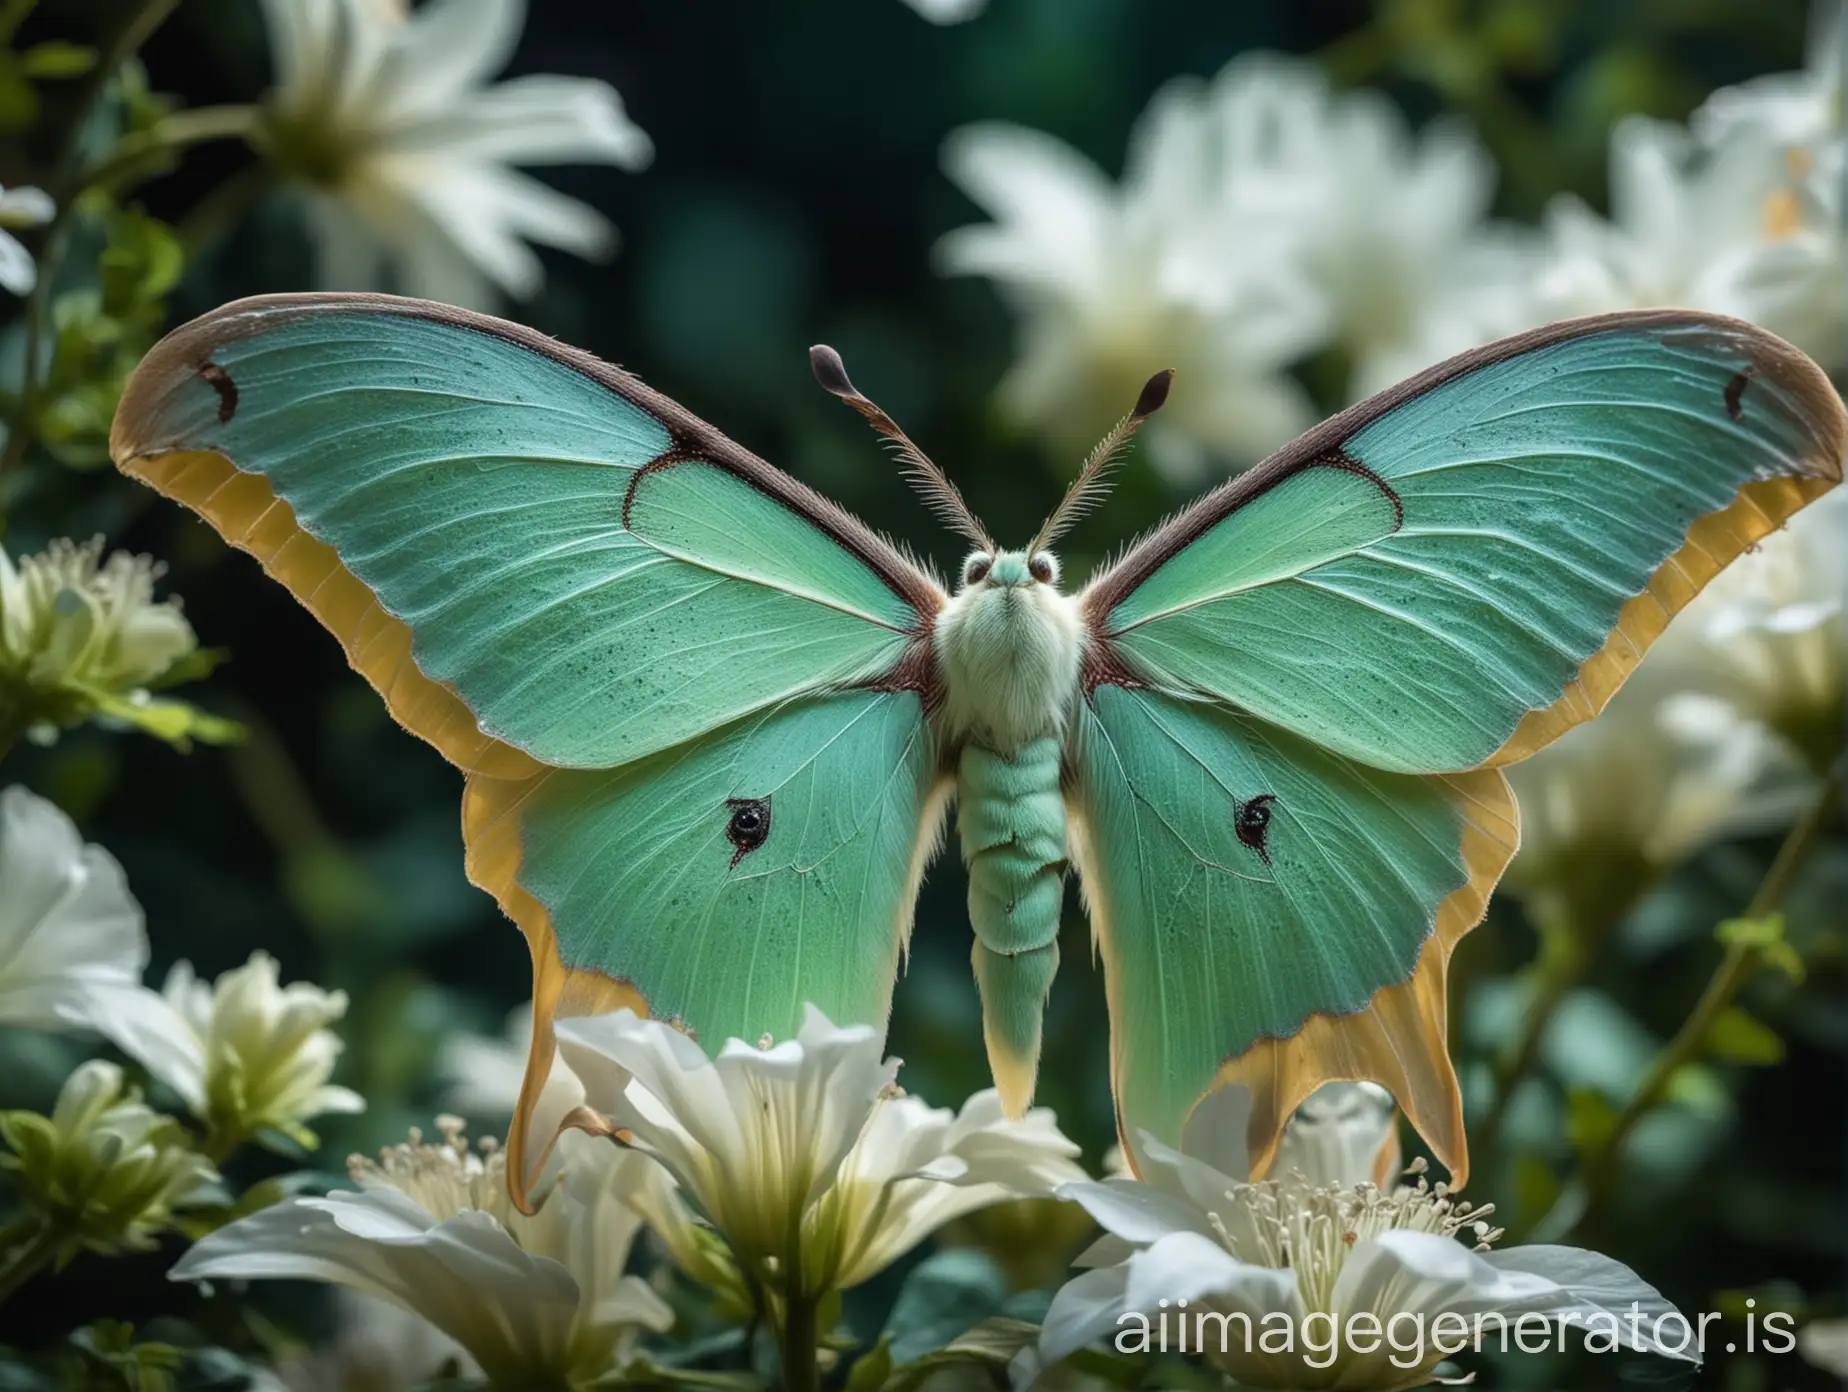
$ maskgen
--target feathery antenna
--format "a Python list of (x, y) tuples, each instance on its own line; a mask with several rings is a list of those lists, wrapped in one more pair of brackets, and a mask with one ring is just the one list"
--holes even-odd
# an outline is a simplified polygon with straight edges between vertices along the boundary
[(1117, 422), (1088, 456), (1075, 480), (1027, 549), (1030, 556), (1050, 546), (1074, 524), (1098, 505), (1108, 493), (1111, 485), (1109, 476), (1122, 459), (1127, 447), (1142, 423), (1164, 405), (1169, 393), (1174, 373), (1172, 369), (1165, 369), (1153, 375), (1143, 387), (1131, 412)]
[(905, 476), (926, 504), (949, 527), (992, 554), (996, 545), (968, 506), (960, 492), (939, 466), (927, 457), (881, 408), (854, 388), (838, 353), (824, 344), (810, 348), (811, 368), (819, 385), (851, 406), (882, 436), (892, 444)]

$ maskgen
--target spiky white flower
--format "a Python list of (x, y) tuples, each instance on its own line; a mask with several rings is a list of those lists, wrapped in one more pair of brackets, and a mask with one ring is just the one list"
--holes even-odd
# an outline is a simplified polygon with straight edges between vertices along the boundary
[(759, 1046), (732, 1039), (712, 1058), (672, 1026), (625, 1011), (559, 1023), (560, 1044), (593, 1106), (637, 1149), (657, 1159), (731, 1249), (741, 1267), (774, 1286), (785, 1285), (793, 1261), (800, 1263), (802, 1289), (816, 1298), (867, 1279), (952, 1218), (1006, 1198), (1044, 1195), (1082, 1173), (1072, 1160), (1077, 1148), (1059, 1132), (1049, 1111), (1037, 1108), (1017, 1123), (1006, 1120), (992, 1090), (974, 1095), (957, 1115), (904, 1096), (892, 1084), (898, 1063), (882, 1059), (881, 1036), (868, 1026), (836, 1027), (811, 1007), (796, 1039)]
[(329, 1282), (386, 1300), (419, 1317), (462, 1347), (495, 1386), (589, 1386), (622, 1366), (642, 1332), (670, 1327), (673, 1313), (645, 1282), (623, 1270), (641, 1221), (625, 1201), (653, 1163), (600, 1139), (574, 1134), (561, 1138), (559, 1175), (530, 1217), (511, 1207), (502, 1153), (495, 1146), (469, 1147), (460, 1119), (444, 1118), (442, 1141), (427, 1145), (415, 1131), (409, 1144), (388, 1148), (376, 1163), (355, 1157), (348, 1168), (359, 1189), (287, 1200), (218, 1230), (199, 1242), (170, 1272), (171, 1279), (298, 1278)]
[(49, 196), (38, 188), (26, 186), (10, 189), (0, 187), (0, 287), (16, 295), (30, 294), (37, 282), (37, 267), (31, 253), (11, 234), (11, 230), (39, 225), (49, 221), (55, 214), (55, 205)]
[(1244, 464), (1309, 423), (1309, 403), (1284, 369), (1318, 350), (1338, 345), (1353, 366), (1348, 395), (1364, 395), (1450, 353), (1523, 326), (1531, 316), (1532, 238), (1484, 220), (1495, 182), (1489, 156), (1466, 127), (1444, 122), (1415, 135), (1396, 108), (1379, 92), (1336, 93), (1314, 63), (1259, 53), (1235, 60), (1208, 85), (1186, 78), (1163, 88), (1137, 125), (1123, 179), (1115, 186), (1078, 154), (1039, 132), (990, 125), (957, 132), (945, 150), (946, 171), (997, 221), (952, 232), (938, 248), (945, 270), (994, 278), (1020, 314), (1021, 358), (1003, 390), (1017, 411), (1074, 450), (1124, 410), (1152, 369), (1178, 369), (1170, 402), (1148, 428), (1154, 458), (1172, 474), (1196, 471), (1205, 458)]
[(149, 955), (142, 912), (130, 892), (119, 863), (101, 846), (85, 844), (73, 823), (57, 806), (16, 785), (0, 793), (0, 1024), (59, 1031), (96, 1028), (103, 1002), (116, 992), (136, 988)]
[(1569, 196), (1557, 200), (1548, 211), (1549, 249), (1539, 286), (1542, 317), (1666, 305), (1720, 312), (1751, 320), (1790, 340), (1831, 371), (1842, 366), (1848, 314), (1840, 288), (1847, 273), (1838, 180), (1808, 178), (1813, 164), (1807, 156), (1797, 161), (1753, 127), (1737, 126), (1718, 144), (1704, 144), (1680, 126), (1631, 116), (1612, 132), (1609, 220)]
[(12, 1172), (25, 1212), (54, 1243), (60, 1266), (80, 1251), (152, 1250), (155, 1238), (172, 1224), (175, 1211), (211, 1199), (218, 1176), (211, 1163), (192, 1148), (180, 1124), (146, 1106), (115, 1064), (90, 1059), (68, 1076), (49, 1117), (23, 1111), (0, 1114), (0, 1133), (9, 1152), (0, 1156), (0, 1167)]
[(11, 739), (24, 728), (51, 732), (99, 716), (128, 723), (170, 740), (227, 738), (234, 728), (175, 701), (151, 699), (148, 687), (170, 677), (196, 651), (196, 639), (175, 598), (155, 602), (152, 591), (164, 568), (149, 557), (116, 552), (104, 560), (101, 536), (81, 545), (62, 539), (52, 541), (42, 553), (13, 559), (0, 549), (0, 725)]
[(346, 1013), (347, 997), (343, 991), (328, 992), (307, 981), (280, 985), (277, 960), (259, 950), (244, 965), (223, 974), (210, 984), (199, 981), (188, 962), (175, 963), (160, 994), (142, 988), (114, 996), (103, 1028), (119, 1046), (143, 1063), (154, 1077), (175, 1090), (221, 1144), (230, 1145), (274, 1130), (307, 1147), (318, 1142), (303, 1123), (321, 1114), (361, 1112), (366, 1104), (360, 1094), (329, 1082), (343, 1043), (329, 1027)]
[[(1492, 1342), (1496, 1322), (1575, 1320), (1608, 1343), (1690, 1358), (1655, 1338), (1656, 1321), (1674, 1308), (1626, 1267), (1594, 1253), (1557, 1246), (1491, 1251), (1490, 1208), (1473, 1209), (1422, 1179), (1388, 1192), (1365, 1179), (1368, 1146), (1310, 1146), (1304, 1151), (1339, 1173), (1312, 1178), (1299, 1169), (1256, 1183), (1246, 1183), (1241, 1127), (1215, 1131), (1230, 1142), (1224, 1155), (1186, 1155), (1142, 1138), (1143, 1177), (1068, 1185), (1060, 1192), (1084, 1205), (1110, 1234), (1080, 1260), (1092, 1268), (1063, 1286), (1046, 1315), (1038, 1358), (1050, 1363), (1097, 1339), (1129, 1353), (1163, 1348), (1199, 1354), (1244, 1386), (1384, 1392), (1426, 1384), (1436, 1364), (1474, 1339), (1479, 1315)], [(1360, 1126), (1350, 1093), (1331, 1107)], [(1391, 1116), (1375, 1107), (1371, 1135)], [(1327, 1113), (1290, 1123), (1327, 1126)]]
[(540, 74), (487, 86), (487, 79), (507, 63), (525, 20), (525, 0), (433, 0), (412, 10), (403, 0), (264, 0), (276, 63), (276, 85), (264, 100), (257, 140), (282, 173), (307, 193), (324, 283), (335, 288), (371, 288), (388, 262), (405, 292), (471, 306), (491, 305), (494, 288), (521, 298), (537, 293), (543, 272), (529, 241), (587, 256), (604, 256), (614, 247), (614, 230), (602, 215), (513, 167), (589, 161), (638, 170), (651, 159), (651, 145), (607, 82)]
[(1017, 127), (983, 124), (957, 131), (944, 149), (945, 170), (995, 221), (954, 231), (939, 244), (938, 259), (945, 272), (993, 279), (1018, 315), (1019, 359), (1002, 388), (1007, 406), (1075, 460), (1134, 402), (1144, 381), (1164, 367), (1177, 370), (1168, 404), (1144, 431), (1155, 463), (1174, 478), (1198, 475), (1211, 462), (1246, 464), (1300, 431), (1313, 417), (1307, 396), (1284, 369), (1319, 343), (1326, 328), (1320, 302), (1267, 223), (1240, 224), (1223, 216), (1225, 161), (1236, 141), (1219, 135), (1215, 94), (1181, 82), (1161, 93), (1136, 127), (1123, 180), (1114, 184), (1084, 157), (1047, 134)]
[[(1843, 613), (1848, 604), (1848, 488), (1836, 487), (1727, 568), (1672, 622), (1649, 660), (1673, 667), (1690, 692), (1669, 698), (1666, 718), (1687, 727), (1739, 718), (1772, 731), (1801, 753), (1812, 769), (1824, 773), (1841, 753), (1848, 716), (1848, 632)], [(1715, 710), (1703, 697), (1719, 701), (1724, 709)]]

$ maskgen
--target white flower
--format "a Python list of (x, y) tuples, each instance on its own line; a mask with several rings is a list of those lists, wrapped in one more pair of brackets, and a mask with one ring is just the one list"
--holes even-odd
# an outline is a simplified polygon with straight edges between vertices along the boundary
[(446, 1368), (465, 1378), (479, 1372), (466, 1350), (428, 1322), (400, 1306), (351, 1289), (336, 1292), (336, 1332), (331, 1344), (311, 1352), (303, 1351), (279, 1360), (277, 1368), (281, 1384), (292, 1392), (397, 1392), (436, 1380)]
[(758, 1047), (733, 1039), (710, 1059), (692, 1039), (659, 1021), (639, 1019), (629, 1010), (559, 1023), (559, 1041), (595, 1108), (636, 1148), (660, 1161), (688, 1199), (728, 1243), (741, 1267), (774, 1286), (784, 1286), (793, 1258), (800, 1261), (802, 1288), (815, 1297), (865, 1280), (951, 1218), (1006, 1198), (1042, 1195), (1083, 1173), (1071, 1160), (1077, 1149), (1057, 1131), (1050, 1112), (1038, 1108), (1017, 1123), (1005, 1120), (993, 1091), (976, 1094), (957, 1116), (905, 1097), (892, 1086), (897, 1061), (881, 1061), (881, 1036), (869, 1026), (837, 1028), (811, 1007), (796, 1039)]
[[(1817, 771), (1826, 771), (1841, 751), (1846, 722), (1844, 665), (1848, 662), (1848, 631), (1843, 612), (1848, 602), (1848, 489), (1838, 487), (1807, 507), (1751, 551), (1731, 564), (1670, 624), (1649, 661), (1674, 665), (1684, 683), (1724, 703), (1732, 713), (1772, 730), (1792, 744)], [(1689, 723), (1713, 720), (1698, 696), (1682, 696), (1669, 700), (1670, 718)]]
[(1673, 707), (1668, 665), (1653, 654), (1596, 719), (1575, 728), (1536, 755), (1507, 769), (1522, 813), (1522, 844), (1505, 878), (1509, 887), (1525, 892), (1572, 885), (1594, 866), (1638, 886), (1712, 842), (1768, 830), (1791, 821), (1811, 796), (1812, 779), (1788, 745), (1762, 726), (1710, 705), (1698, 711)]
[(213, 1198), (218, 1175), (209, 1161), (192, 1149), (180, 1124), (144, 1105), (115, 1064), (93, 1059), (77, 1067), (65, 1082), (50, 1117), (22, 1111), (0, 1114), (0, 1132), (10, 1153), (0, 1158), (0, 1165), (12, 1172), (25, 1209), (56, 1242), (56, 1260), (60, 1266), (79, 1251), (151, 1250), (156, 1236), (170, 1226), (174, 1211)]
[(1847, 271), (1837, 181), (1806, 178), (1808, 170), (1751, 128), (1737, 128), (1721, 143), (1705, 147), (1680, 127), (1633, 116), (1618, 124), (1611, 141), (1611, 218), (1607, 222), (1570, 196), (1556, 201), (1548, 213), (1549, 252), (1539, 296), (1546, 317), (1663, 305), (1710, 310), (1749, 319), (1787, 338), (1833, 371), (1842, 365), (1848, 308), (1840, 291)]
[(1396, 1124), (1397, 1107), (1387, 1090), (1371, 1083), (1333, 1082), (1320, 1087), (1299, 1107), (1286, 1126), (1272, 1169), (1279, 1174), (1296, 1173), (1314, 1185), (1384, 1183), (1397, 1173), (1400, 1154)]
[(1314, 63), (1259, 53), (1232, 62), (1208, 85), (1184, 78), (1162, 90), (1138, 124), (1123, 181), (1114, 187), (1088, 162), (1048, 136), (1008, 127), (976, 127), (955, 134), (945, 153), (946, 170), (997, 222), (952, 232), (939, 249), (945, 270), (995, 278), (1021, 314), (1022, 355), (1004, 390), (1021, 416), (1060, 433), (1067, 449), (1100, 432), (1155, 367), (1176, 367), (1173, 395), (1148, 430), (1156, 462), (1175, 475), (1197, 469), (1205, 455), (1244, 464), (1309, 423), (1310, 406), (1283, 369), (1316, 350), (1339, 344), (1354, 365), (1349, 394), (1369, 393), (1444, 355), (1522, 326), (1532, 318), (1532, 238), (1484, 221), (1495, 177), (1488, 155), (1465, 127), (1441, 123), (1414, 137), (1399, 111), (1379, 92), (1336, 94)]
[(1123, 181), (1114, 187), (1086, 158), (1049, 136), (1019, 127), (983, 125), (957, 131), (944, 149), (945, 172), (996, 221), (951, 232), (938, 247), (945, 272), (991, 277), (1019, 315), (1020, 359), (1002, 387), (1009, 408), (1077, 459), (1134, 402), (1144, 381), (1163, 367), (1178, 371), (1168, 403), (1145, 431), (1154, 463), (1173, 477), (1197, 475), (1210, 459), (1246, 464), (1299, 432), (1313, 419), (1308, 397), (1283, 369), (1314, 347), (1324, 331), (1318, 301), (1267, 226), (1231, 226), (1221, 213), (1226, 175), (1214, 95), (1184, 81), (1164, 90), (1136, 128)]
[(1318, 64), (1258, 54), (1231, 65), (1216, 82), (1221, 138), (1227, 142), (1223, 241), (1254, 221), (1269, 223), (1326, 305), (1331, 336), (1355, 362), (1349, 397), (1364, 397), (1453, 352), (1521, 326), (1533, 253), (1526, 237), (1486, 221), (1496, 174), (1487, 150), (1467, 127), (1454, 121), (1437, 122), (1415, 136), (1399, 109), (1381, 92), (1365, 90), (1336, 94)]
[(236, 728), (175, 701), (151, 699), (147, 687), (175, 677), (196, 651), (196, 639), (175, 597), (155, 603), (152, 590), (164, 567), (148, 557), (116, 552), (103, 561), (101, 536), (79, 546), (63, 538), (50, 543), (43, 553), (14, 560), (0, 549), (0, 728), (55, 731), (97, 716), (122, 721), (182, 745), (189, 736), (217, 740), (227, 739)]
[(1814, 1321), (1803, 1326), (1797, 1333), (1797, 1352), (1811, 1365), (1842, 1379), (1848, 1379), (1848, 1317)]
[(38, 188), (27, 186), (9, 190), (0, 186), (0, 287), (16, 295), (28, 295), (37, 283), (37, 268), (31, 254), (8, 230), (44, 224), (55, 215), (55, 205), (49, 196)]
[(1719, 145), (1745, 132), (1788, 150), (1815, 150), (1842, 137), (1844, 116), (1844, 69), (1848, 67), (1848, 5), (1841, 0), (1817, 0), (1811, 11), (1811, 31), (1804, 71), (1763, 76), (1713, 93), (1691, 119), (1694, 130), (1706, 144)]
[(452, 1034), (442, 1043), (435, 1070), (444, 1080), (443, 1107), (469, 1118), (510, 1117), (516, 1108), (530, 1047), (532, 1027), (532, 1008), (529, 1002), (509, 1012), (502, 1036), (485, 1036), (463, 1031)]
[(92, 1029), (97, 1027), (98, 1001), (116, 991), (136, 988), (149, 955), (141, 910), (128, 889), (121, 867), (104, 848), (85, 844), (73, 824), (60, 808), (16, 785), (0, 793), (0, 1024), (52, 1030)]
[(1255, 1184), (1243, 1182), (1242, 1141), (1221, 1157), (1184, 1155), (1143, 1137), (1144, 1179), (1071, 1184), (1060, 1192), (1084, 1205), (1110, 1234), (1080, 1261), (1094, 1267), (1059, 1290), (1044, 1322), (1038, 1358), (1050, 1363), (1097, 1339), (1127, 1353), (1166, 1349), (1198, 1353), (1241, 1384), (1269, 1389), (1321, 1388), (1384, 1392), (1423, 1385), (1439, 1361), (1474, 1340), (1479, 1315), (1489, 1345), (1497, 1341), (1497, 1319), (1511, 1327), (1526, 1314), (1529, 1334), (1544, 1321), (1568, 1318), (1581, 1324), (1596, 1347), (1633, 1347), (1677, 1356), (1674, 1308), (1626, 1267), (1596, 1254), (1563, 1247), (1530, 1247), (1490, 1253), (1489, 1208), (1474, 1210), (1423, 1180), (1389, 1194), (1364, 1181), (1318, 1182), (1297, 1171)]
[(349, 1169), (360, 1190), (288, 1200), (233, 1223), (200, 1241), (170, 1272), (172, 1279), (302, 1278), (338, 1284), (388, 1301), (424, 1319), (464, 1349), (492, 1383), (509, 1386), (590, 1385), (625, 1361), (642, 1331), (669, 1328), (673, 1314), (645, 1282), (622, 1272), (641, 1221), (623, 1200), (652, 1162), (594, 1138), (571, 1134), (561, 1139), (562, 1172), (530, 1218), (511, 1208), (502, 1153), (494, 1147), (470, 1150), (458, 1119), (445, 1118), (442, 1143), (428, 1146), (413, 1132), (411, 1143), (386, 1150), (377, 1164), (354, 1157)]
[(986, 8), (987, 0), (903, 0), (911, 9), (932, 23), (940, 25), (958, 24), (974, 18)]
[(406, 292), (468, 305), (491, 303), (491, 285), (520, 298), (537, 293), (543, 275), (530, 241), (591, 257), (606, 254), (614, 245), (614, 231), (600, 214), (512, 167), (582, 161), (639, 169), (652, 157), (649, 139), (626, 117), (619, 95), (606, 82), (535, 74), (488, 87), (485, 80), (507, 62), (524, 21), (524, 0), (433, 0), (412, 10), (401, 0), (264, 0), (277, 66), (276, 86), (266, 99), (258, 138), (277, 167), (310, 193), (311, 220), (320, 244), (322, 280), (337, 288), (370, 288), (388, 260)]
[(327, 992), (307, 981), (281, 986), (276, 959), (259, 950), (241, 967), (225, 973), (210, 985), (197, 980), (188, 962), (176, 963), (159, 995), (142, 988), (116, 995), (102, 1027), (112, 1039), (182, 1097), (193, 1114), (207, 1124), (217, 1144), (230, 1145), (271, 1129), (306, 1147), (318, 1143), (303, 1123), (320, 1114), (362, 1111), (366, 1103), (355, 1091), (328, 1083), (343, 1044), (328, 1026), (344, 1015), (348, 1001), (343, 991)]

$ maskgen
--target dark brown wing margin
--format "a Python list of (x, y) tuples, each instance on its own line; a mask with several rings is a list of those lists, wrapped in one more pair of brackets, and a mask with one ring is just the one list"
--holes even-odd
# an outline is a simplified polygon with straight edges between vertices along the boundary
[[(1247, 471), (1222, 484), (1133, 543), (1120, 558), (1088, 583), (1082, 595), (1084, 613), (1094, 644), (1105, 640), (1107, 616), (1166, 560), (1251, 501), (1303, 469), (1321, 464), (1354, 465), (1343, 449), (1351, 437), (1401, 405), (1476, 369), (1575, 338), (1614, 330), (1707, 328), (1737, 334), (1759, 370), (1776, 369), (1807, 361), (1798, 350), (1759, 327), (1731, 317), (1678, 309), (1649, 309), (1601, 314), (1559, 321), (1493, 342), (1446, 360), (1321, 422)], [(1805, 379), (1813, 373), (1776, 373), (1786, 381)], [(1114, 664), (1100, 659), (1100, 673)]]
[(815, 524), (874, 571), (890, 589), (920, 614), (920, 635), (927, 634), (944, 598), (940, 589), (892, 543), (833, 502), (756, 456), (680, 405), (622, 369), (531, 328), (450, 305), (371, 292), (309, 292), (255, 296), (231, 302), (179, 328), (163, 341), (162, 352), (171, 356), (196, 355), (203, 364), (213, 345), (262, 331), (282, 320), (328, 313), (373, 313), (420, 319), (497, 338), (543, 356), (587, 378), (660, 420), (670, 434), (670, 448), (643, 468), (653, 469), (696, 458), (727, 470)]

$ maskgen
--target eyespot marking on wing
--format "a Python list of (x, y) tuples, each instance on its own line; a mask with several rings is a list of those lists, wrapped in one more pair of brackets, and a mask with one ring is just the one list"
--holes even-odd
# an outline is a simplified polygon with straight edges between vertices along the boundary
[(726, 805), (730, 812), (726, 834), (734, 849), (730, 864), (733, 869), (745, 855), (760, 848), (768, 838), (771, 825), (771, 803), (768, 797), (762, 799), (728, 798)]
[(217, 394), (219, 401), (217, 417), (221, 424), (228, 423), (233, 419), (238, 405), (238, 388), (229, 373), (221, 365), (208, 360), (199, 367), (198, 374)]
[(1254, 851), (1268, 868), (1271, 864), (1267, 843), (1272, 805), (1277, 801), (1274, 794), (1263, 792), (1235, 807), (1235, 832), (1240, 842)]
[(1749, 365), (1733, 375), (1725, 386), (1723, 394), (1728, 417), (1735, 422), (1740, 420), (1743, 414), (1742, 403), (1744, 393), (1751, 379), (1757, 370), (1755, 365)]

